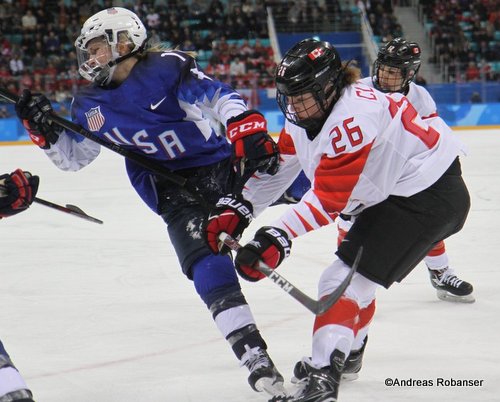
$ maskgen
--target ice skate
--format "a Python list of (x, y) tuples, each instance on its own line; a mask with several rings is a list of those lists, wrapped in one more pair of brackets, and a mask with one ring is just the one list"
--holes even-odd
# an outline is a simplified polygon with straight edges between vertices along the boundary
[(345, 354), (335, 349), (330, 358), (331, 366), (319, 369), (311, 365), (311, 359), (305, 358), (294, 367), (294, 377), (301, 376), (308, 374), (296, 383), (298, 390), (293, 395), (286, 397), (277, 397), (273, 398), (268, 402), (281, 402), (285, 401), (296, 402), (336, 402), (337, 400), (339, 385), (342, 371), (344, 367)]
[(467, 303), (472, 303), (476, 301), (472, 294), (473, 290), (473, 286), (469, 283), (458, 278), (452, 269), (448, 267), (438, 270), (434, 270), (428, 269), (432, 286), (437, 290), (437, 297), (441, 300), (445, 301)]
[(247, 367), (250, 372), (248, 379), (250, 385), (255, 391), (260, 392), (264, 391), (273, 396), (286, 396), (286, 391), (283, 384), (284, 382), (283, 376), (279, 373), (267, 352), (267, 351), (259, 347), (250, 348), (246, 345), (246, 351), (241, 360), (241, 365)]
[(2, 396), (0, 396), (0, 402), (34, 402), (31, 391), (30, 391), (26, 389), (21, 389), (23, 390), (14, 391)]
[[(361, 349), (355, 351), (351, 351), (348, 357), (345, 362), (344, 367), (341, 378), (342, 380), (351, 381), (355, 380), (360, 376), (358, 374), (362, 367), (362, 361), (368, 337), (366, 336), (363, 342)], [(297, 362), (294, 368), (293, 372), (293, 376), (291, 380), (292, 383), (297, 384), (302, 380), (307, 377), (309, 373), (307, 369), (311, 367), (311, 357), (304, 357), (301, 361)]]
[(355, 380), (359, 377), (359, 373), (362, 367), (362, 362), (365, 348), (368, 340), (368, 336), (366, 336), (363, 341), (363, 345), (359, 350), (351, 351), (345, 362), (344, 367), (342, 374), (342, 380), (351, 381)]

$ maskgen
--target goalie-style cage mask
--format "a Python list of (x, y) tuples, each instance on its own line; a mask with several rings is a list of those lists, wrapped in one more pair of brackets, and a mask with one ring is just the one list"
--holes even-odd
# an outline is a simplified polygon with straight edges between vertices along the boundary
[(310, 139), (314, 138), (320, 130), (339, 96), (343, 83), (343, 71), (339, 54), (329, 42), (312, 39), (305, 39), (296, 44), (287, 52), (277, 68), (275, 78), (277, 90), (277, 102), (282, 112), (289, 121), (307, 130)]
[(396, 92), (407, 93), (410, 83), (415, 79), (421, 64), (420, 55), (421, 57), (421, 50), (418, 44), (414, 42), (409, 42), (402, 38), (396, 38), (388, 43), (379, 50), (378, 56), (373, 66), (373, 73), (372, 80), (375, 88), (383, 92)]
[[(119, 7), (113, 7), (99, 12), (92, 16), (83, 24), (80, 35), (75, 42), (80, 74), (88, 81), (101, 85), (109, 84), (116, 65), (120, 62), (144, 49), (147, 39), (147, 33), (143, 24), (136, 14), (129, 10)], [(120, 55), (116, 47), (120, 43), (126, 43), (131, 51), (127, 55)]]

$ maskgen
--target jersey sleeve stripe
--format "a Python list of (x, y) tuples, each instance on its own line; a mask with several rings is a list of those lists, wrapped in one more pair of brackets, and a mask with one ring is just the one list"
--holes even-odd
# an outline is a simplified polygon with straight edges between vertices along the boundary
[(324, 226), (329, 224), (331, 222), (326, 218), (325, 218), (321, 212), (311, 203), (309, 202), (305, 202), (305, 203), (310, 210), (316, 222), (319, 226)]
[(280, 134), (278, 141), (278, 147), (281, 154), (295, 155), (296, 153), (295, 147), (292, 139), (290, 135), (286, 132), (284, 128), (283, 128)]
[(298, 237), (297, 231), (296, 233), (289, 225), (284, 222), (283, 223), (283, 224), (286, 228), (288, 232), (292, 235), (292, 238), (294, 238)]
[(437, 112), (433, 112), (435, 113), (432, 113), (427, 116), (422, 116), (422, 120), (438, 117), (438, 113)]
[(314, 230), (314, 227), (296, 210), (294, 210), (294, 212), (303, 226), (307, 233)]

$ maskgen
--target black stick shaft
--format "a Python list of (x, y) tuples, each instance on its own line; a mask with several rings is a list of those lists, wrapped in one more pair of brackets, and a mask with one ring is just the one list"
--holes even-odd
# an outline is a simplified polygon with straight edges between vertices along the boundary
[[(343, 294), (350, 283), (351, 279), (357, 268), (362, 254), (362, 246), (358, 251), (356, 258), (348, 274), (334, 291), (320, 300), (316, 300), (310, 297), (292, 284), (277, 272), (261, 261), (254, 268), (265, 275), (287, 293), (310, 311), (316, 315), (322, 315), (336, 303)], [(236, 240), (226, 233), (221, 233), (220, 240), (233, 251), (236, 251), (242, 247)]]
[(49, 201), (35, 197), (33, 201), (40, 204), (59, 211), (70, 214), (77, 217), (99, 224), (103, 224), (103, 221), (88, 215), (79, 209), (77, 210), (59, 205)]

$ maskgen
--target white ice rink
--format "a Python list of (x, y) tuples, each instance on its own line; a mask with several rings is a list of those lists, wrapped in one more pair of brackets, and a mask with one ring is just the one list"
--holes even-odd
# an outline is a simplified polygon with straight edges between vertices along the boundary
[[(253, 392), (247, 384), (247, 369), (239, 367), (229, 347), (219, 334), (209, 314), (190, 283), (181, 273), (162, 220), (144, 206), (129, 184), (121, 157), (105, 149), (94, 163), (78, 173), (61, 172), (35, 146), (1, 146), (0, 150), (1, 174), (19, 167), (42, 176), (38, 197), (61, 204), (76, 204), (86, 212), (103, 220), (102, 226), (36, 204), (26, 213), (0, 221), (0, 337), (34, 393), (37, 402), (246, 402), (267, 400), (264, 395)], [(500, 301), (500, 130), (456, 131), (469, 148), (469, 156), (461, 161), (472, 199), (472, 208), (465, 229), (446, 242), (452, 265), (461, 277), (474, 284), (476, 304), (451, 304), (437, 300), (423, 263), (402, 283), (378, 292), (378, 304), (360, 379), (340, 386), (340, 402), (412, 401), (431, 402), (500, 401)], [(245, 282), (242, 286), (277, 366), (288, 380), (295, 362), (310, 351), (312, 315), (270, 281), (264, 280), (256, 284)], [(316, 283), (323, 268), (331, 261), (336, 243), (336, 228), (330, 227), (295, 240), (291, 256), (279, 270), (283, 275), (312, 296), (316, 297)], [(385, 378), (433, 380), (435, 386), (391, 387), (385, 385)], [(437, 378), (483, 380), (482, 386), (469, 387), (436, 386)], [(274, 207), (253, 223), (247, 237), (284, 207)]]

